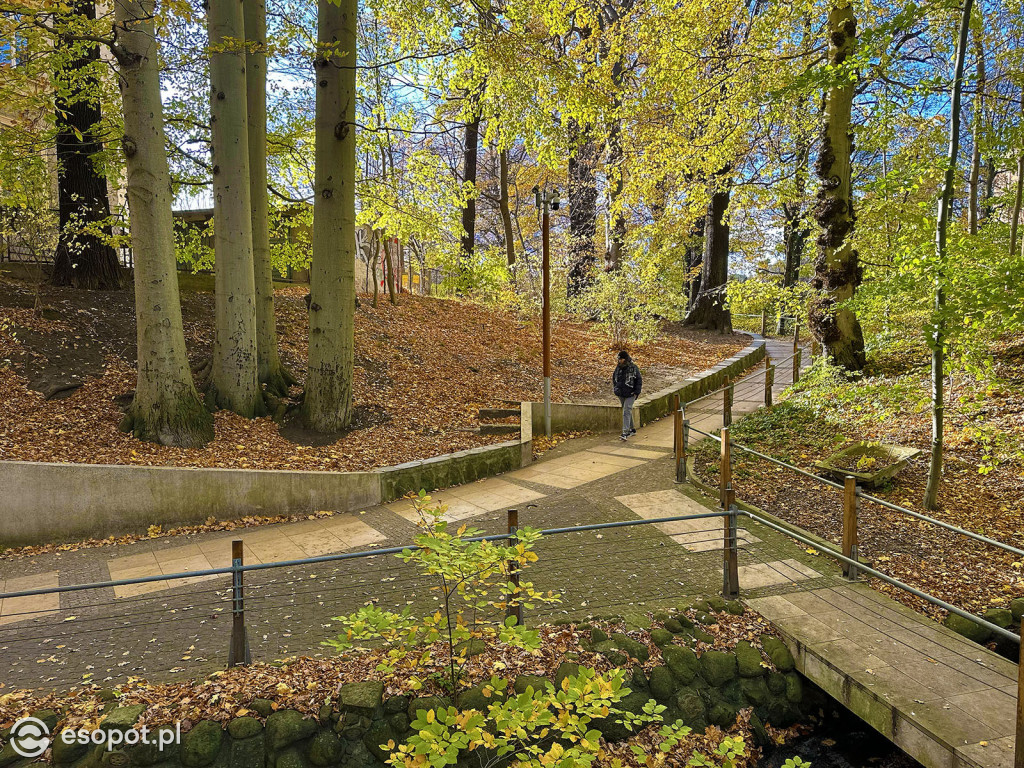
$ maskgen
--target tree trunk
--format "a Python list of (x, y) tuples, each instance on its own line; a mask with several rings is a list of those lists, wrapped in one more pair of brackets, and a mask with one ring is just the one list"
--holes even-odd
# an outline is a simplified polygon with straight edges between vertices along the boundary
[(287, 396), (289, 386), (296, 382), (284, 368), (279, 357), (273, 287), (273, 273), (270, 256), (269, 235), (269, 201), (267, 181), (266, 138), (267, 115), (266, 98), (266, 13), (265, 0), (244, 0), (244, 34), (246, 41), (246, 86), (249, 175), (256, 312), (256, 337), (258, 380), (272, 393), (279, 396)]
[(373, 281), (373, 289), (372, 306), (377, 309), (379, 298), (379, 292), (380, 284), (379, 271), (381, 248), (381, 236), (375, 229), (371, 235), (371, 266)]
[(589, 126), (582, 127), (574, 120), (570, 120), (568, 127), (570, 143), (575, 147), (568, 159), (568, 180), (567, 190), (570, 228), (567, 255), (569, 264), (567, 289), (569, 298), (576, 298), (583, 294), (592, 282), (594, 270), (597, 264), (595, 241), (597, 226), (597, 202), (598, 196), (596, 174), (598, 151)]
[(1024, 152), (1018, 157), (1017, 168), (1017, 178), (1014, 202), (1010, 216), (1010, 240), (1009, 253), (1012, 257), (1017, 251), (1018, 232), (1022, 206), (1022, 198), (1024, 198)]
[(923, 504), (927, 510), (933, 510), (937, 508), (943, 461), (944, 349), (946, 341), (945, 318), (945, 268), (947, 245), (947, 230), (954, 197), (955, 173), (959, 147), (961, 91), (971, 13), (972, 0), (964, 0), (951, 94), (949, 146), (942, 190), (938, 204), (936, 231), (936, 264), (935, 287), (932, 323), (932, 337), (929, 343), (932, 354), (932, 441), (928, 480)]
[(968, 209), (969, 231), (970, 235), (977, 235), (979, 219), (979, 205), (981, 150), (980, 145), (985, 116), (985, 99), (986, 79), (985, 62), (982, 35), (983, 18), (979, 18), (979, 27), (974, 34), (974, 44), (976, 56), (976, 77), (977, 97), (973, 112), (972, 152), (969, 179), (969, 204)]
[(688, 279), (687, 284), (687, 309), (688, 313), (696, 304), (697, 298), (700, 292), (702, 272), (706, 216), (699, 216), (690, 231), (685, 254)]
[(308, 370), (302, 416), (307, 427), (322, 432), (333, 432), (347, 428), (351, 422), (354, 354), (356, 128), (355, 124), (356, 88), (356, 40), (358, 0), (318, 0), (318, 41), (315, 131), (315, 188)]
[(240, 44), (244, 39), (242, 0), (210, 0), (208, 14), (210, 61), (214, 223), (215, 289), (216, 331), (211, 374), (207, 390), (207, 406), (213, 409), (226, 409), (246, 417), (262, 416), (266, 411), (258, 380), (255, 289), (247, 127), (245, 53)]
[[(65, 62), (55, 75), (56, 141), (59, 220), (60, 230), (51, 281), (55, 285), (67, 285), (88, 289), (118, 289), (123, 287), (123, 274), (116, 251), (111, 244), (112, 237), (108, 193), (105, 175), (98, 171), (95, 162), (104, 148), (95, 133), (102, 118), (94, 69), (100, 58), (99, 45), (89, 44), (74, 60)], [(61, 26), (71, 24), (76, 17), (96, 20), (95, 0), (71, 0), (68, 12), (56, 16), (58, 47), (80, 47), (84, 45), (60, 35)]]
[[(505, 248), (507, 264), (510, 267), (514, 266), (516, 260), (515, 256), (514, 233), (509, 201), (508, 160), (508, 150), (502, 150), (499, 155), (499, 206), (503, 229), (503, 243)], [(413, 260), (410, 257), (410, 268)]]
[(480, 119), (478, 115), (469, 122), (465, 124), (463, 166), (463, 182), (473, 188), (472, 192), (462, 211), (462, 233), (460, 245), (460, 252), (463, 263), (463, 271), (471, 265), (474, 256), (475, 246), (476, 201), (477, 166), (479, 138)]
[(712, 330), (725, 334), (732, 333), (731, 316), (727, 303), (726, 288), (729, 260), (729, 227), (726, 217), (730, 200), (730, 193), (728, 188), (712, 193), (705, 224), (705, 248), (702, 261), (701, 286), (694, 304), (685, 317), (684, 324), (702, 329)]
[[(626, 219), (620, 207), (624, 183), (625, 166), (622, 142), (622, 119), (617, 117), (613, 121), (607, 138), (608, 210), (611, 218), (610, 235), (605, 258), (605, 269), (611, 271), (618, 269), (622, 258), (622, 251), (626, 236)], [(612, 77), (616, 86), (621, 86), (623, 65), (622, 60), (617, 60), (613, 67)], [(621, 99), (617, 96), (615, 102), (616, 110), (621, 105)]]
[(119, 43), (114, 49), (119, 62), (124, 126), (122, 145), (126, 160), (126, 182), (134, 257), (135, 306), (137, 329), (137, 384), (134, 397), (120, 426), (140, 439), (180, 447), (201, 447), (213, 438), (213, 417), (204, 407), (195, 388), (186, 355), (174, 249), (171, 182), (166, 153), (159, 73), (158, 50), (154, 27), (154, 3), (150, 0), (115, 0), (114, 9)]
[(384, 264), (385, 282), (389, 296), (389, 300), (392, 305), (397, 305), (395, 286), (395, 267), (393, 259), (392, 239), (389, 235), (383, 239)]
[[(808, 312), (810, 329), (833, 363), (852, 371), (862, 370), (865, 363), (863, 334), (858, 319), (846, 303), (853, 297), (862, 277), (856, 250), (852, 247), (850, 237), (854, 227), (851, 168), (853, 137), (851, 130), (851, 112), (856, 82), (843, 76), (827, 93), (820, 153), (814, 169), (823, 184), (813, 213), (823, 232), (818, 239), (818, 252), (812, 286), (818, 293), (811, 301)], [(851, 4), (831, 6), (828, 17), (829, 63), (838, 68), (856, 49), (856, 21)]]

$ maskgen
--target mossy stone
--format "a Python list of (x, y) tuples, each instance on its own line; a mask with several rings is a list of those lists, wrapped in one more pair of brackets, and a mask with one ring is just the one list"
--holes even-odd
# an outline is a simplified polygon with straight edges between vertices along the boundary
[(726, 611), (727, 603), (725, 599), (720, 596), (713, 596), (706, 599), (707, 610), (717, 613)]
[[(459, 695), (458, 706), (459, 710), (475, 710), (486, 713), (491, 704), (503, 701), (499, 693), (488, 683), (481, 683), (464, 691)], [(488, 691), (485, 695), (485, 687)]]
[(305, 718), (299, 711), (290, 710), (280, 710), (271, 714), (266, 720), (266, 736), (269, 747), (275, 751), (282, 750), (295, 742), (311, 737), (317, 730), (317, 724), (314, 720)]
[(740, 679), (740, 689), (745, 700), (750, 704), (758, 707), (766, 703), (769, 699), (770, 693), (765, 677), (749, 677)]
[(463, 655), (468, 658), (482, 654), (487, 651), (487, 644), (482, 638), (471, 638), (455, 645), (454, 650), (457, 656)]
[(565, 679), (578, 677), (580, 668), (578, 663), (567, 661), (563, 661), (557, 669), (554, 678), (554, 682), (556, 690), (561, 690), (562, 684)]
[(249, 738), (263, 732), (263, 724), (256, 718), (249, 716), (242, 716), (234, 719), (228, 723), (227, 728), (228, 732), (232, 738), (240, 740)]
[(388, 714), (392, 714), (401, 712), (403, 713), (407, 711), (411, 697), (407, 695), (397, 695), (389, 698), (384, 704), (384, 711)]
[(259, 715), (264, 718), (269, 717), (274, 711), (274, 702), (268, 699), (258, 698), (251, 701), (249, 708), (256, 712)]
[(591, 643), (595, 644), (595, 645), (609, 640), (609, 637), (607, 633), (600, 629), (595, 628), (591, 630), (590, 637)]
[(76, 740), (69, 744), (64, 741), (58, 733), (51, 746), (51, 758), (53, 763), (58, 765), (71, 763), (84, 755), (90, 748), (90, 744), (79, 744)]
[(767, 683), (769, 691), (773, 694), (784, 694), (786, 687), (786, 682), (785, 675), (779, 672), (772, 672), (768, 674)]
[(678, 681), (684, 685), (690, 684), (694, 679), (699, 668), (699, 660), (691, 649), (675, 645), (670, 645), (661, 650), (666, 665)]
[(652, 641), (656, 646), (661, 647), (672, 643), (674, 636), (672, 632), (667, 629), (662, 628), (658, 628), (651, 631), (650, 635)]
[(981, 644), (987, 641), (991, 638), (991, 631), (986, 627), (981, 625), (976, 622), (951, 613), (946, 618), (943, 623), (948, 628), (974, 642)]
[[(40, 709), (30, 713), (31, 717), (43, 722), (50, 733), (55, 731), (58, 721), (58, 713), (49, 709)], [(145, 705), (136, 705), (142, 707), (143, 712), (145, 709)], [(134, 724), (134, 719), (131, 724)]]
[[(736, 677), (738, 672), (736, 654), (715, 650), (709, 650), (704, 652), (700, 658), (700, 669), (702, 677), (713, 686), (720, 686)], [(712, 717), (711, 722), (716, 722)]]
[(730, 600), (726, 602), (725, 611), (731, 615), (737, 615), (735, 616), (743, 615), (744, 611), (744, 605), (738, 600)]
[(1024, 616), (1024, 598), (1016, 598), (1011, 601), (1009, 607), (1014, 621), (1020, 621), (1022, 616)]
[(634, 691), (641, 691), (650, 692), (649, 681), (641, 665), (632, 668), (626, 683), (629, 688)]
[(614, 642), (618, 649), (625, 653), (631, 658), (635, 659), (641, 662), (646, 662), (649, 658), (649, 651), (646, 645), (622, 633), (613, 633), (610, 639)]
[(284, 751), (276, 757), (273, 764), (275, 768), (308, 768), (309, 764), (300, 750), (295, 747), (284, 750)]
[(762, 657), (760, 651), (754, 647), (747, 641), (740, 641), (735, 648), (735, 652), (737, 659), (739, 676), (746, 678), (750, 678), (763, 676), (767, 672), (766, 668), (762, 665)]
[(366, 681), (344, 684), (341, 688), (339, 696), (339, 708), (345, 712), (351, 712), (360, 716), (373, 717), (383, 703), (384, 683), (379, 681)]
[(667, 666), (658, 666), (650, 671), (650, 680), (649, 684), (650, 690), (656, 700), (662, 704), (667, 704), (674, 699), (678, 685), (676, 678)]
[(108, 689), (102, 689), (96, 693), (96, 697), (103, 702), (110, 702), (118, 700), (118, 693), (112, 689), (106, 688)]
[[(684, 628), (681, 622), (676, 619), (670, 619), (664, 622), (664, 630), (674, 634), (678, 634), (684, 631)], [(652, 631), (652, 638), (654, 637), (654, 633)]]
[(707, 644), (715, 644), (715, 637), (709, 633), (695, 626), (692, 631), (692, 635), (695, 639)]
[(405, 734), (409, 729), (410, 725), (410, 721), (406, 713), (401, 712), (393, 714), (388, 717), (388, 720), (397, 734)]
[(544, 692), (549, 683), (547, 679), (541, 676), (524, 674), (516, 677), (513, 683), (513, 690), (518, 694), (525, 694), (529, 688), (533, 688), (534, 692)]
[(761, 639), (761, 645), (774, 667), (781, 672), (787, 672), (795, 669), (795, 661), (788, 647), (783, 641), (776, 637), (771, 635), (764, 635)]
[(223, 729), (219, 723), (209, 720), (202, 720), (197, 723), (182, 737), (180, 751), (180, 758), (183, 765), (189, 768), (200, 768), (212, 764), (219, 753), (223, 738)]
[(982, 617), (991, 623), (1004, 629), (1008, 629), (1013, 623), (1013, 617), (1011, 609), (1003, 608), (993, 607), (986, 610), (983, 614)]
[[(621, 723), (622, 715), (613, 714), (608, 717), (592, 721), (592, 727), (601, 732), (605, 739), (610, 742), (624, 741), (635, 733)], [(634, 714), (639, 714), (650, 699), (650, 694), (642, 691), (632, 691), (621, 699), (616, 706), (620, 712), (628, 712)]]
[[(680, 631), (694, 627), (694, 623), (684, 611), (675, 615), (673, 620), (680, 625)], [(668, 628), (672, 631), (677, 632), (673, 629), (666, 624), (666, 628)]]
[[(261, 734), (255, 737), (241, 740), (231, 740), (228, 759), (232, 768), (241, 768), (251, 766), (262, 766), (268, 763), (264, 736)], [(172, 762), (164, 765), (173, 765)]]
[(383, 762), (387, 761), (390, 757), (393, 749), (397, 750), (400, 736), (394, 732), (390, 723), (385, 720), (378, 720), (372, 724), (363, 739), (363, 743), (369, 752)]
[(749, 724), (753, 733), (755, 744), (759, 747), (763, 748), (775, 746), (775, 743), (765, 727), (763, 723), (756, 713), (751, 713)]
[(675, 704), (683, 723), (690, 727), (696, 732), (703, 732), (707, 724), (705, 703), (698, 690), (692, 686), (685, 686), (677, 692)]
[(727, 729), (735, 724), (736, 719), (739, 710), (732, 704), (724, 700), (720, 700), (710, 705), (708, 713), (708, 722), (723, 729)]
[(788, 702), (792, 704), (799, 704), (803, 699), (803, 689), (802, 678), (795, 672), (790, 672), (785, 674), (786, 684), (786, 689), (785, 696)]
[(407, 715), (411, 721), (416, 720), (420, 711), (434, 710), (435, 712), (443, 708), (447, 708), (449, 704), (448, 700), (441, 697), (433, 696), (417, 697), (411, 701), (408, 706)]
[(669, 613), (662, 611), (653, 614), (652, 618), (654, 622), (663, 623), (670, 619)]
[(148, 707), (143, 704), (139, 704), (113, 708), (104, 718), (99, 727), (101, 730), (108, 731), (115, 730), (120, 731), (124, 731), (132, 727), (138, 720), (141, 715)]

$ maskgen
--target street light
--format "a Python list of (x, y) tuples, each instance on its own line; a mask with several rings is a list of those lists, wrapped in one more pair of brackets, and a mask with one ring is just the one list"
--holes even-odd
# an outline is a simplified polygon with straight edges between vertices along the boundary
[(546, 187), (533, 186), (536, 207), (541, 211), (542, 223), (542, 350), (543, 360), (543, 394), (545, 435), (550, 438), (552, 434), (551, 423), (551, 382), (550, 359), (550, 267), (549, 244), (549, 210), (558, 210), (560, 206), (560, 197), (557, 189), (549, 191)]

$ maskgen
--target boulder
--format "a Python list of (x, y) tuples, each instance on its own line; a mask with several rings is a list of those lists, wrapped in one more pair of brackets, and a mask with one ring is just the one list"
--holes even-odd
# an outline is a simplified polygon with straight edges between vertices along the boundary
[(600, 629), (595, 628), (591, 630), (590, 637), (591, 643), (596, 644), (607, 641), (609, 637), (607, 633)]
[[(664, 629), (673, 634), (678, 634), (684, 632), (684, 625), (677, 619), (670, 619), (664, 623)], [(654, 633), (652, 631), (652, 638), (654, 637)]]
[(389, 698), (384, 704), (384, 711), (388, 714), (392, 714), (407, 711), (411, 697), (407, 695), (397, 695)]
[(339, 707), (341, 711), (348, 712), (367, 717), (372, 717), (376, 714), (383, 703), (384, 683), (379, 681), (366, 681), (342, 685), (339, 696)]
[(256, 718), (249, 716), (235, 718), (227, 724), (227, 729), (232, 738), (240, 740), (249, 738), (263, 732), (263, 724)]
[(615, 644), (617, 648), (625, 653), (631, 658), (635, 659), (641, 662), (646, 662), (649, 658), (649, 651), (646, 645), (622, 633), (613, 633), (610, 638)]
[(471, 709), (480, 711), (486, 713), (492, 703), (503, 701), (504, 698), (502, 693), (493, 689), (489, 683), (481, 683), (464, 691), (459, 695), (458, 706), (459, 710), (467, 710)]
[(231, 741), (229, 757), (232, 768), (246, 768), (250, 766), (262, 766), (267, 764), (268, 760), (266, 752), (265, 739), (261, 734), (251, 738)]
[(992, 632), (988, 628), (973, 621), (951, 613), (946, 618), (943, 623), (947, 627), (957, 633), (977, 643), (981, 644), (987, 642), (991, 637)]
[(659, 628), (651, 631), (650, 635), (653, 643), (657, 646), (661, 647), (672, 643), (674, 635), (667, 629)]
[(273, 763), (274, 768), (308, 768), (309, 764), (305, 757), (299, 749), (294, 747), (285, 750), (277, 756)]
[[(738, 673), (738, 668), (736, 656), (728, 652), (713, 650), (709, 650), (704, 652), (700, 658), (700, 669), (702, 677), (713, 686), (720, 686), (736, 677)], [(710, 722), (716, 722), (713, 718)]]
[(559, 666), (556, 671), (554, 680), (555, 688), (560, 690), (564, 680), (568, 678), (573, 678), (579, 676), (580, 665), (574, 662), (564, 661)]
[(472, 657), (486, 652), (487, 648), (486, 642), (480, 638), (472, 638), (456, 644), (454, 647), (455, 654), (458, 656)]
[(202, 720), (195, 724), (182, 738), (180, 748), (181, 763), (188, 768), (201, 768), (211, 764), (216, 758), (220, 750), (223, 738), (223, 729), (219, 723), (209, 720)]
[(744, 611), (744, 605), (738, 600), (730, 600), (726, 602), (725, 609), (726, 612), (732, 615), (743, 615)]
[(771, 635), (763, 635), (761, 638), (761, 645), (774, 667), (780, 672), (787, 672), (795, 669), (795, 661), (787, 645), (780, 639)]
[(981, 616), (991, 623), (1004, 629), (1011, 627), (1013, 623), (1013, 615), (1011, 609), (993, 607), (986, 610)]
[(767, 683), (770, 693), (778, 695), (779, 694), (784, 694), (786, 687), (786, 679), (784, 674), (779, 672), (770, 672), (767, 678)]
[(705, 703), (697, 689), (692, 686), (684, 686), (676, 693), (676, 708), (684, 724), (692, 728), (694, 732), (703, 732), (707, 725)]
[(407, 715), (410, 721), (416, 720), (420, 712), (426, 710), (432, 710), (436, 711), (449, 706), (448, 700), (440, 697), (432, 696), (426, 696), (413, 699), (408, 706)]
[(399, 744), (400, 736), (396, 734), (388, 721), (379, 719), (372, 724), (363, 739), (363, 743), (369, 752), (383, 762), (389, 759), (393, 750), (397, 750)]
[(696, 675), (699, 667), (699, 660), (691, 649), (674, 645), (670, 645), (661, 650), (666, 665), (679, 682), (684, 685), (690, 684)]
[(270, 699), (258, 698), (251, 701), (249, 708), (256, 712), (259, 715), (264, 718), (268, 717), (275, 711), (274, 704)]
[(549, 681), (545, 678), (541, 676), (524, 674), (516, 677), (513, 683), (513, 690), (518, 694), (525, 694), (529, 688), (533, 688), (535, 693), (545, 691)]
[(747, 641), (740, 641), (735, 648), (735, 652), (737, 659), (739, 676), (746, 678), (750, 678), (763, 676), (768, 670), (762, 665), (762, 657), (760, 651), (754, 647)]
[(795, 672), (790, 672), (785, 674), (786, 682), (786, 689), (785, 696), (788, 702), (792, 704), (799, 704), (803, 699), (803, 689), (802, 678)]
[(766, 703), (770, 696), (770, 691), (768, 685), (765, 680), (764, 676), (743, 678), (740, 681), (740, 689), (745, 700), (750, 704), (756, 707), (760, 707)]
[(58, 733), (51, 746), (51, 757), (53, 764), (60, 765), (71, 763), (83, 756), (90, 748), (90, 744), (79, 744), (76, 740), (69, 744), (64, 741)]
[(1014, 621), (1020, 621), (1022, 616), (1024, 616), (1024, 598), (1016, 598), (1010, 602), (1010, 610)]
[(120, 707), (116, 707), (108, 713), (100, 724), (99, 728), (104, 731), (125, 731), (131, 728), (138, 720), (142, 713), (146, 710), (147, 706), (142, 704)]
[(676, 678), (667, 666), (658, 666), (651, 670), (649, 687), (652, 694), (657, 701), (662, 704), (667, 704), (674, 700), (678, 685)]
[(317, 722), (306, 718), (296, 710), (279, 710), (268, 717), (266, 723), (266, 737), (269, 748), (275, 751), (282, 750), (298, 741), (308, 738), (317, 731)]

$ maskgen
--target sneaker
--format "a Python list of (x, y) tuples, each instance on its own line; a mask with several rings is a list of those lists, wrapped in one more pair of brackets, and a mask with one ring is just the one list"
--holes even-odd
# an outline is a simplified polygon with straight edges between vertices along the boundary
[(631, 436), (636, 434), (637, 433), (636, 429), (631, 429), (629, 433), (627, 433)]
[(624, 435), (620, 435), (620, 440), (624, 442), (628, 440), (628, 435), (622, 434)]

